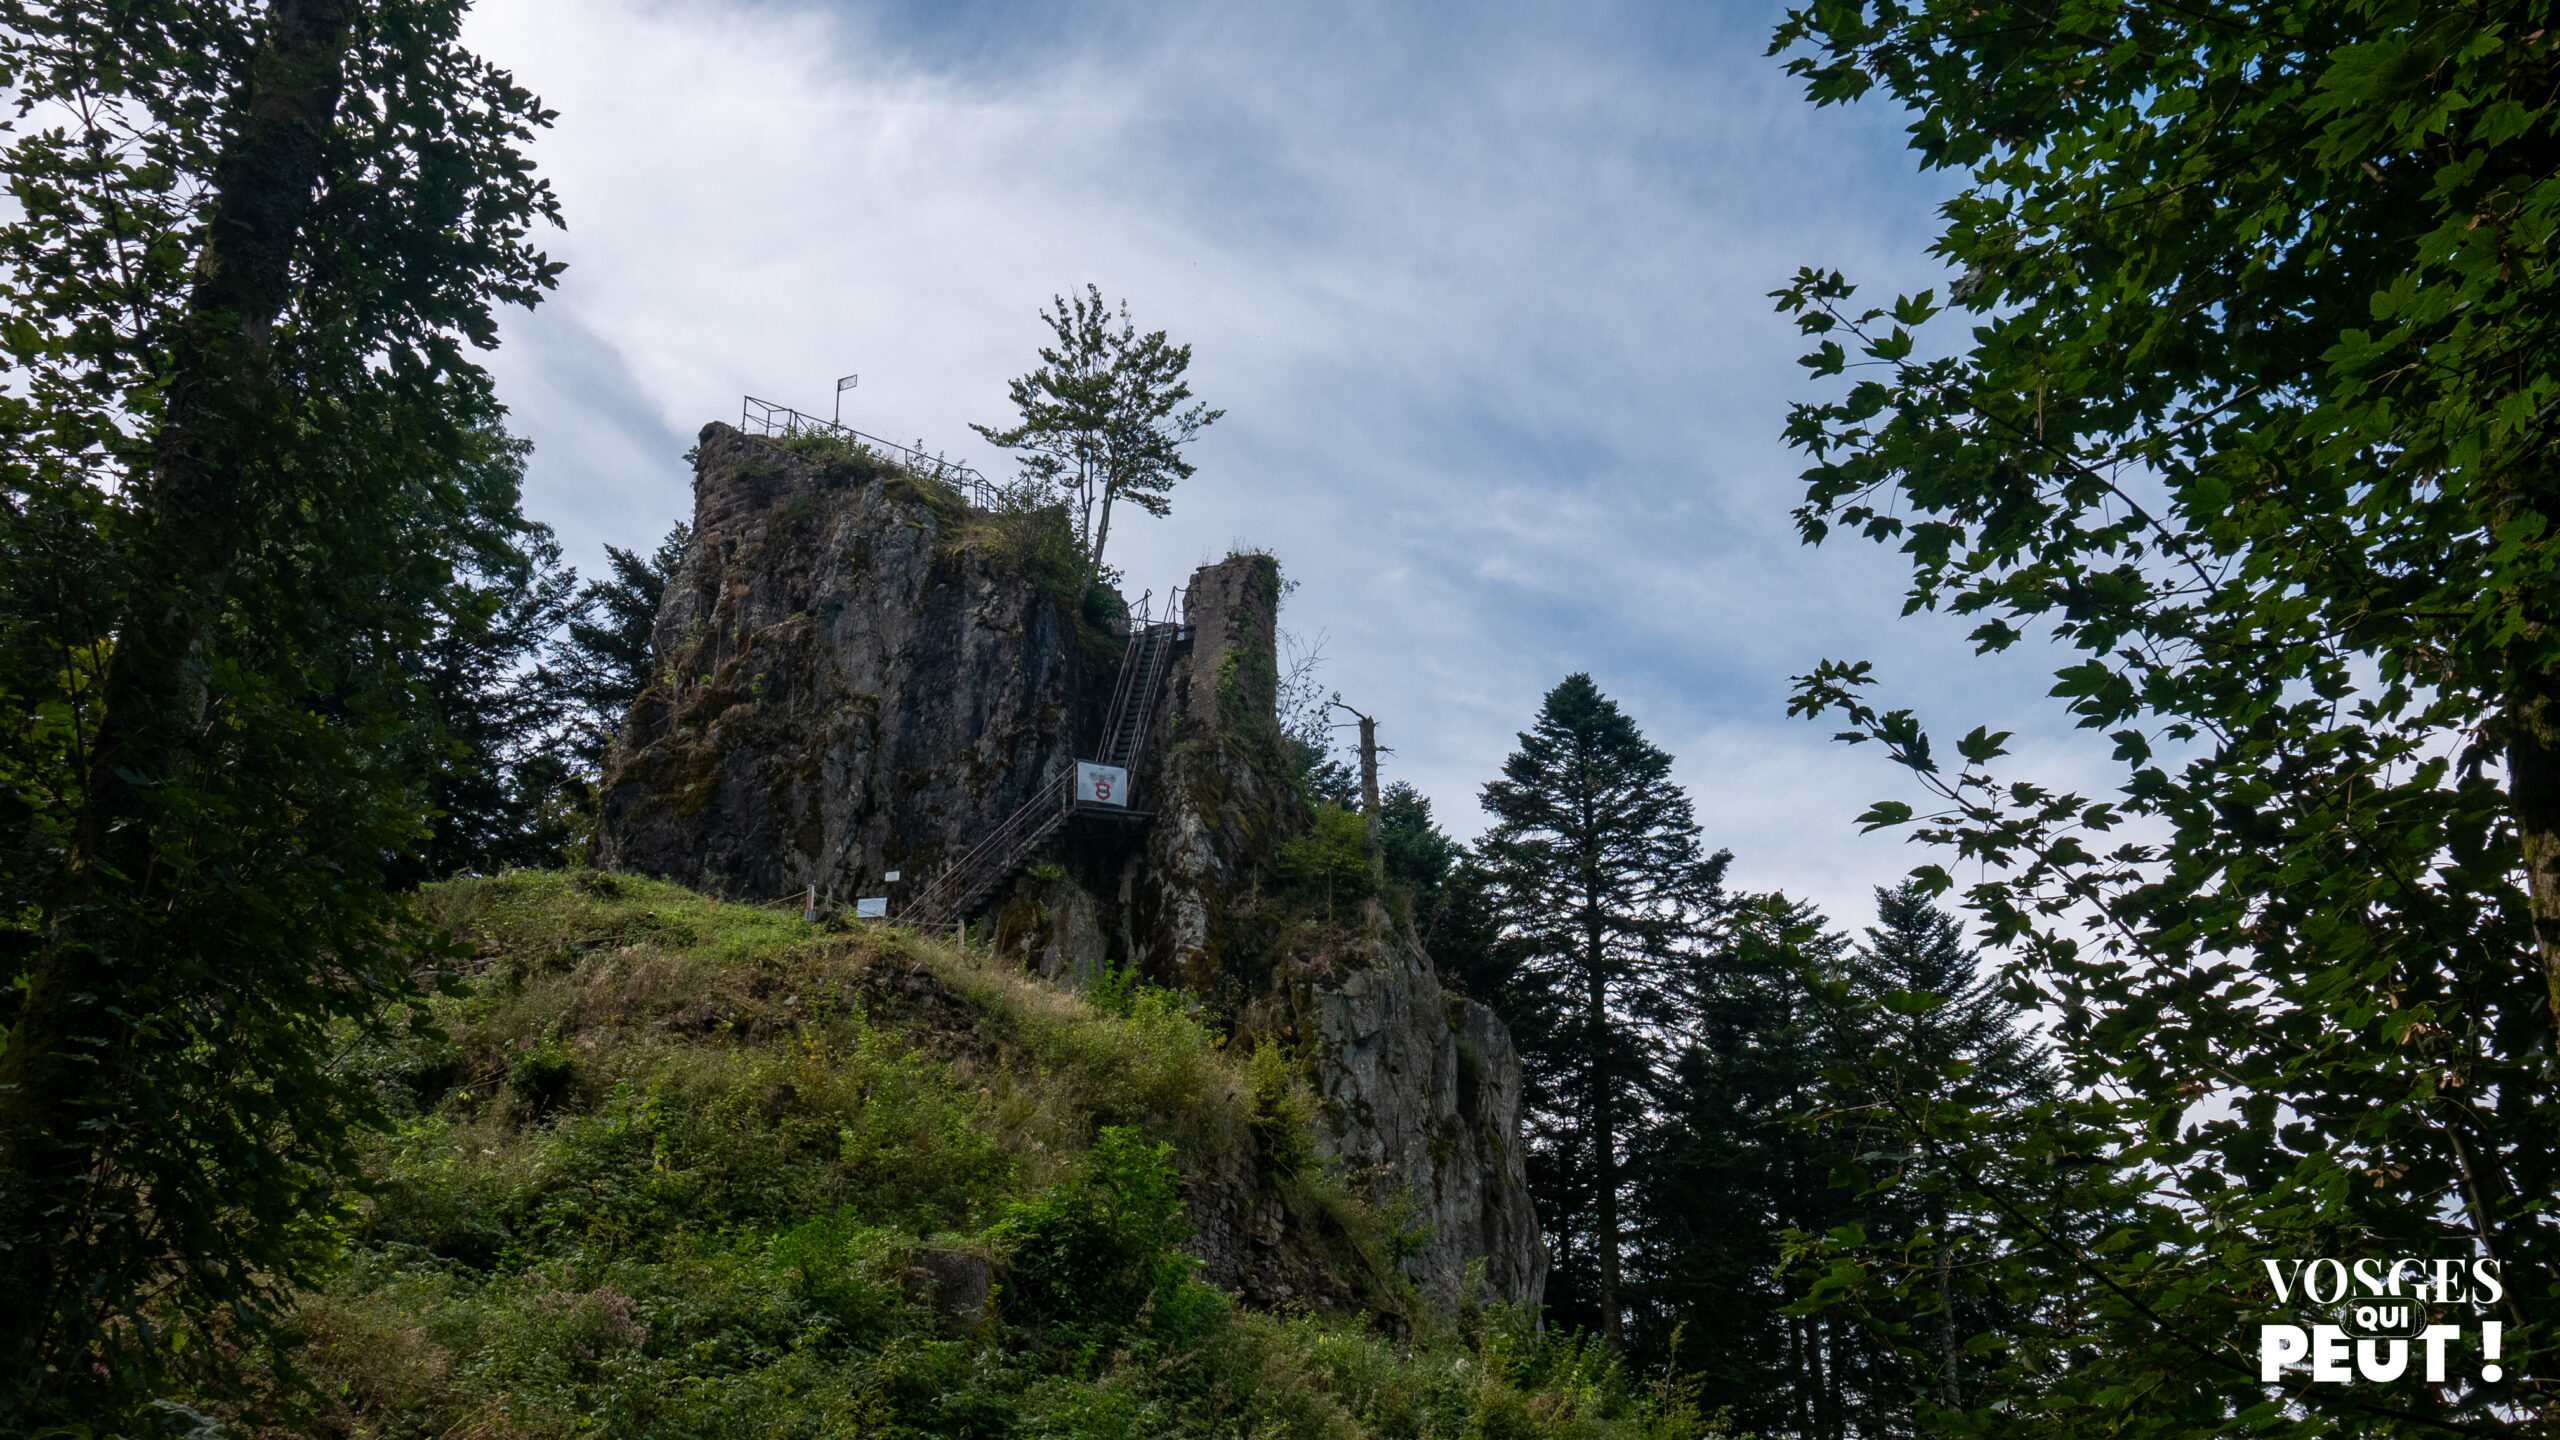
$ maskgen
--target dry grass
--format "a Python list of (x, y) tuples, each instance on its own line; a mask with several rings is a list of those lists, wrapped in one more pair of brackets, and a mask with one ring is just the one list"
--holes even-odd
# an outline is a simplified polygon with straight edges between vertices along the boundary
[(1089, 1181), (1087, 1153), (1103, 1126), (1129, 1126), (1203, 1176), (1249, 1145), (1267, 1162), (1293, 1157), (1292, 1206), (1346, 1204), (1288, 1132), (1312, 1112), (1278, 1054), (1233, 1055), (1180, 997), (1149, 991), (1110, 1009), (1017, 970), (884, 925), (825, 926), (628, 877), (519, 873), (434, 887), (423, 904), (475, 953), (468, 985), (433, 1001), (441, 1032), (378, 1046), (354, 1059), (406, 1119), (377, 1145), (341, 1275), (301, 1316), (322, 1404), (262, 1437), (889, 1436), (1519, 1436), (1526, 1440), (1676, 1440), (1701, 1433), (1692, 1410), (1659, 1404), (1593, 1352), (1537, 1335), (1527, 1315), (1498, 1313), (1386, 1340), (1356, 1316), (1252, 1316), (1192, 1279), (1151, 1291), (1138, 1319), (1108, 1334), (1063, 1333), (1020, 1300), (968, 1325), (924, 1308), (906, 1282), (918, 1247), (1002, 1254), (1024, 1217)]

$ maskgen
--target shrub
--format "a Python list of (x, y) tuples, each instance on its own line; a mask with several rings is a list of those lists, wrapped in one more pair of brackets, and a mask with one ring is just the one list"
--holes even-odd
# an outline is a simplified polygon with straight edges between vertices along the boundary
[(1076, 536), (1073, 521), (1064, 504), (1010, 499), (995, 510), (972, 513), (963, 530), (963, 544), (979, 549), (1006, 568), (1033, 581), (1062, 604), (1073, 606), (1087, 578), (1088, 558)]
[(1353, 901), (1375, 895), (1377, 886), (1367, 844), (1367, 821), (1359, 813), (1332, 802), (1321, 802), (1313, 808), (1311, 829), (1281, 845), (1276, 856), (1282, 878), (1309, 896), (1322, 899), (1329, 919), (1336, 901)]
[(1010, 1248), (1011, 1285), (1029, 1313), (1084, 1330), (1115, 1334), (1161, 1297), (1169, 1297), (1189, 1280), (1198, 1263), (1179, 1249), (1190, 1233), (1169, 1145), (1148, 1145), (1133, 1128), (1104, 1128), (1078, 1170), (1040, 1195), (1015, 1205), (989, 1236)]
[(544, 1039), (523, 1049), (508, 1069), (508, 1088), (534, 1117), (545, 1115), (570, 1096), (580, 1075), (577, 1052), (555, 1040)]

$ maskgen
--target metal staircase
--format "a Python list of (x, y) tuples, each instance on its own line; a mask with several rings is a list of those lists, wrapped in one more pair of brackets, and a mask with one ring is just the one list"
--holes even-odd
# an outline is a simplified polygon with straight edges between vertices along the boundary
[[(900, 922), (921, 928), (955, 925), (1023, 869), (1078, 811), (1142, 819), (1144, 814), (1119, 807), (1078, 806), (1075, 796), (1077, 770), (1071, 765), (1042, 787), (996, 828), (919, 891), (898, 916)], [(1133, 621), (1101, 737), (1099, 763), (1129, 770), (1133, 775), (1143, 754), (1154, 698), (1170, 665), (1174, 646), (1186, 632), (1176, 604), (1162, 621), (1148, 619), (1145, 599)]]
[(1099, 764), (1133, 769), (1143, 749), (1153, 697), (1167, 668), (1181, 628), (1176, 622), (1168, 621), (1135, 626), (1124, 656), (1111, 707), (1105, 720)]

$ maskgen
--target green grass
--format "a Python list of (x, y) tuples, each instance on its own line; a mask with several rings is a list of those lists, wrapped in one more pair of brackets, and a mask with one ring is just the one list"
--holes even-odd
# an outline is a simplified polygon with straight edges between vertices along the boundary
[[(241, 1426), (256, 1435), (756, 1437), (1675, 1437), (1707, 1433), (1692, 1397), (1640, 1384), (1594, 1350), (1501, 1308), (1422, 1316), (1391, 1276), (1389, 1226), (1321, 1173), (1306, 1126), (1310, 1101), (1278, 1052), (1232, 1053), (1181, 996), (1124, 987), (1099, 1003), (889, 927), (826, 927), (621, 876), (517, 873), (433, 887), (422, 903), (473, 952), (467, 989), (435, 998), (430, 1031), (355, 1051), (348, 1062), (401, 1116), (373, 1148), (364, 1192), (350, 1196), (341, 1267), (303, 1312), (299, 1364), (321, 1398)], [(1304, 1233), (1332, 1236), (1321, 1256), (1368, 1311), (1249, 1314), (1197, 1278), (1180, 1197), (1185, 1178), (1251, 1173)], [(937, 1313), (912, 1297), (922, 1250), (985, 1256), (995, 1267), (994, 1304), (977, 1316)]]

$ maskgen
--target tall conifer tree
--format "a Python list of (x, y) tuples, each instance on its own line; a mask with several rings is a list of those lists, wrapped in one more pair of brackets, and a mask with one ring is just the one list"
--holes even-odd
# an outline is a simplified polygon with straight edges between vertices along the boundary
[[(1856, 946), (1808, 905), (1772, 896), (1735, 904), (1728, 915), (1665, 1115), (1636, 1160), (1639, 1292), (1634, 1353), (1660, 1364), (1678, 1336), (1681, 1364), (1736, 1400), (1735, 1423), (1754, 1432), (1833, 1440), (1913, 1434), (1922, 1402), (1953, 1408), (1972, 1392), (1980, 1367), (1964, 1342), (2018, 1328), (2017, 1308), (1980, 1282), (1984, 1182), (2023, 1197), (2037, 1188), (2014, 1175), (2004, 1150), (2026, 1111), (2052, 1097), (2053, 1075), (2010, 1001), (1996, 992), (1954, 920), (1911, 884), (1876, 892), (1879, 920)], [(1833, 1256), (1901, 1282), (1858, 1306), (1804, 1310), (1826, 1284)], [(1824, 1237), (1815, 1251), (1788, 1259), (1791, 1237)]]
[(1482, 802), (1497, 822), (1480, 847), (1497, 899), (1501, 947), (1512, 961), (1512, 1020), (1528, 1066), (1532, 1182), (1556, 1250), (1551, 1297), (1568, 1318), (1593, 1321), (1612, 1348), (1623, 1344), (1624, 1157), (1631, 1137), (1651, 1122), (1696, 991), (1702, 942), (1720, 907), (1725, 853), (1703, 856), (1689, 798), (1671, 779), (1672, 756), (1650, 743), (1587, 674), (1574, 674), (1554, 688)]

